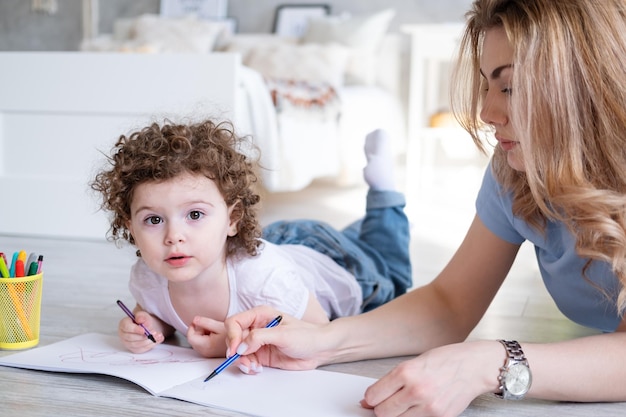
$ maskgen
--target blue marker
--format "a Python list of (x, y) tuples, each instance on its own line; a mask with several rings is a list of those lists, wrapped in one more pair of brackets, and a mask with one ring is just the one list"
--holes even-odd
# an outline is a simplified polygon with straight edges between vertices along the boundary
[[(227, 367), (241, 356), (237, 353), (236, 353), (230, 357), (224, 362), (215, 369), (203, 382), (206, 382), (214, 377), (224, 370)], [(269, 328), (274, 327), (279, 324), (282, 319), (282, 316), (278, 316), (264, 327)]]
[(14, 252), (12, 257), (12, 261), (10, 267), (9, 266), (9, 271), (10, 277), (15, 277), (15, 271), (16, 263), (18, 259), (19, 254), (18, 252)]

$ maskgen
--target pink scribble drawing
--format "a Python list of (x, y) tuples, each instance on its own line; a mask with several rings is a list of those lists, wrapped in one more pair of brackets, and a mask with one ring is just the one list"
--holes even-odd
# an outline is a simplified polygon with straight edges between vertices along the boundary
[(113, 366), (142, 366), (158, 364), (183, 363), (190, 363), (203, 361), (203, 358), (192, 358), (194, 357), (185, 358), (175, 357), (174, 353), (166, 349), (159, 349), (140, 354), (134, 354), (130, 352), (114, 351), (103, 352), (101, 351), (92, 351), (79, 347), (77, 351), (60, 355), (59, 358), (63, 363), (96, 363), (107, 364)]

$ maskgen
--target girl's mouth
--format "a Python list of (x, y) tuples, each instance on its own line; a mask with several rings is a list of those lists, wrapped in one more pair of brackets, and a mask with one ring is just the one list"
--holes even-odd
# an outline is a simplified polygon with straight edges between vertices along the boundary
[(166, 259), (165, 262), (172, 266), (184, 266), (187, 262), (189, 258), (190, 257), (188, 257), (184, 255), (180, 255), (176, 254), (176, 255), (171, 256)]

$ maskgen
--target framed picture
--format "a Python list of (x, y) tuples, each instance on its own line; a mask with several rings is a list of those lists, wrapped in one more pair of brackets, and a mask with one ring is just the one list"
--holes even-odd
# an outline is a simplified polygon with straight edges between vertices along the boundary
[(276, 9), (273, 28), (273, 32), (277, 35), (295, 37), (299, 37), (303, 35), (308, 23), (309, 19), (316, 17), (322, 17), (330, 14), (330, 5), (326, 4), (285, 4), (277, 7)]
[(192, 14), (196, 15), (200, 18), (218, 19), (222, 19), (227, 17), (228, 0), (160, 0), (160, 15), (164, 17), (180, 17)]

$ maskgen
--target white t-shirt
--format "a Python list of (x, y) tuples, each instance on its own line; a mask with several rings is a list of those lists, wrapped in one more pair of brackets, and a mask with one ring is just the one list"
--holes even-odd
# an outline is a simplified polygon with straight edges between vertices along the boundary
[[(362, 300), (362, 291), (354, 276), (336, 263), (331, 258), (303, 245), (277, 245), (263, 240), (256, 257), (246, 256), (227, 260), (227, 268), (230, 290), (229, 308), (227, 316), (261, 305), (270, 305), (282, 312), (298, 318), (302, 317), (308, 304), (309, 294), (313, 292), (330, 319), (359, 313)], [(129, 288), (135, 299), (145, 310), (171, 325), (182, 334), (186, 334), (188, 327), (175, 312), (169, 296), (167, 279), (151, 271), (143, 260), (139, 259), (132, 267)]]

